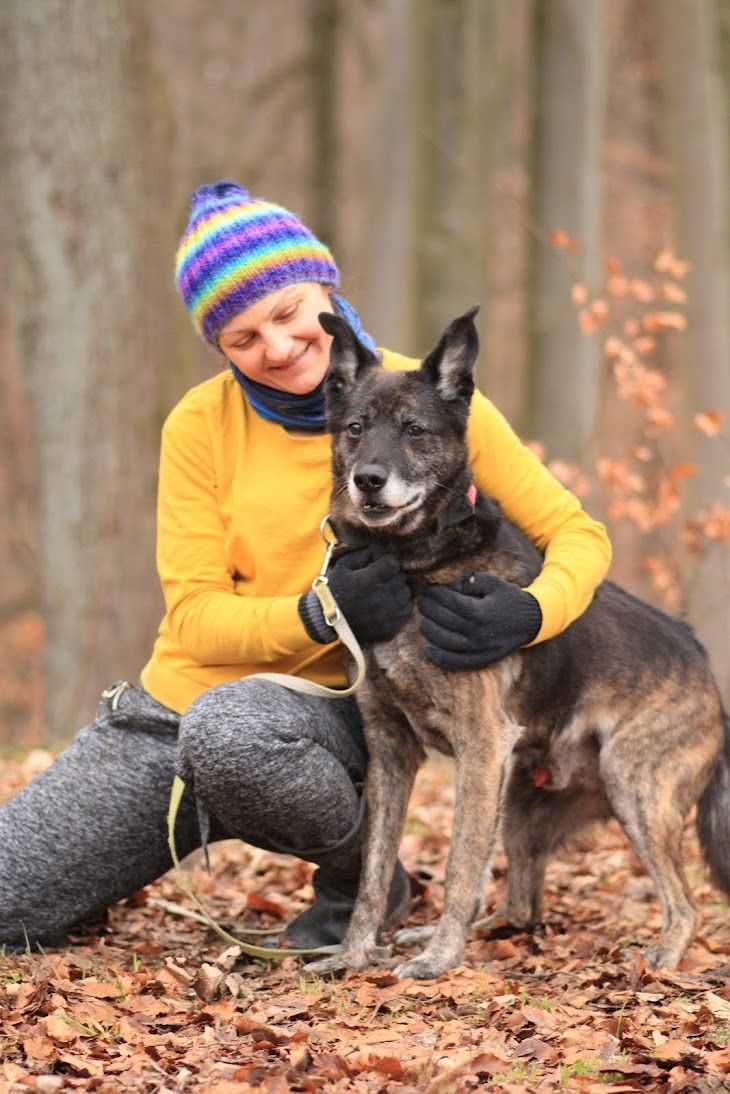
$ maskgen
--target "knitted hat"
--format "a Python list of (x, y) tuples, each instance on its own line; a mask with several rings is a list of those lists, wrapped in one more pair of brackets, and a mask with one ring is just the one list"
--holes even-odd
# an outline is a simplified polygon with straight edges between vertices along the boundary
[(293, 213), (280, 206), (255, 198), (234, 182), (222, 181), (198, 188), (193, 194), (189, 221), (179, 245), (176, 260), (176, 283), (197, 331), (216, 347), (218, 333), (234, 316), (269, 293), (291, 283), (308, 281), (335, 286), (339, 284), (339, 272), (330, 252)]

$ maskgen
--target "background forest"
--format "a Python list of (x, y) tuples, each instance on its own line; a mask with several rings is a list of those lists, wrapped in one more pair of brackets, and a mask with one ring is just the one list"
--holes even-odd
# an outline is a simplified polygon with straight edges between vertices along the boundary
[(147, 657), (163, 607), (153, 560), (158, 435), (165, 416), (186, 388), (212, 374), (221, 364), (193, 335), (172, 283), (173, 254), (193, 187), (226, 176), (294, 209), (329, 243), (340, 263), (347, 291), (379, 343), (415, 355), (425, 351), (448, 320), (474, 302), (482, 303), (480, 383), (525, 438), (542, 443), (547, 461), (610, 527), (615, 549), (613, 576), (634, 591), (690, 618), (709, 649), (726, 697), (730, 697), (730, 461), (726, 415), (730, 406), (730, 3), (726, 0), (265, 0), (6, 0), (0, 7), (0, 147), (3, 290), (0, 313), (0, 744), (60, 743), (91, 717), (101, 688), (122, 676), (134, 679)]

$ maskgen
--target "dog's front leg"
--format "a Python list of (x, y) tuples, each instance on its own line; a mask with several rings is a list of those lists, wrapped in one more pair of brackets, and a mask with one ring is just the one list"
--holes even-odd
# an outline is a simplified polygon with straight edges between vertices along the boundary
[(494, 716), (483, 712), (478, 722), (473, 718), (463, 724), (455, 753), (456, 769), (455, 807), (452, 837), (447, 866), (443, 915), (426, 948), (420, 955), (400, 965), (395, 971), (400, 977), (433, 978), (462, 962), (469, 926), (479, 907), (480, 893), (485, 868), (492, 854), (497, 829), (502, 761), (499, 726)]
[(367, 808), (363, 849), (363, 861), (357, 897), (351, 919), (339, 953), (310, 965), (312, 971), (321, 973), (346, 968), (358, 970), (378, 961), (383, 955), (377, 944), (379, 928), (385, 916), (388, 893), (393, 874), (409, 799), (416, 773), (425, 756), (403, 716), (390, 707), (375, 709), (361, 700), (365, 722), (369, 758), (365, 789)]

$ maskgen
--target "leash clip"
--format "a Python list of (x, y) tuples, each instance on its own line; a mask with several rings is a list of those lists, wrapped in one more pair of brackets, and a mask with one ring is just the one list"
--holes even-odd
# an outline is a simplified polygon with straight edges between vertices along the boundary
[(320, 533), (326, 546), (323, 562), (319, 573), (312, 582), (312, 588), (321, 605), (326, 623), (333, 627), (341, 618), (341, 613), (329, 586), (327, 575), (333, 552), (339, 542), (329, 513), (321, 520)]

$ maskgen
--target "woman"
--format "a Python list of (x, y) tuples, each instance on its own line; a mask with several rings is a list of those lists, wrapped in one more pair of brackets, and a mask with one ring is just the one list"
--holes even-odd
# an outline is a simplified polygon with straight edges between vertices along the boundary
[[(177, 256), (177, 284), (196, 328), (227, 362), (223, 371), (190, 391), (170, 414), (163, 431), (160, 469), (157, 559), (167, 609), (139, 688), (123, 682), (104, 691), (95, 720), (54, 763), (0, 810), (0, 944), (55, 943), (79, 920), (153, 881), (170, 867), (164, 819), (175, 769), (189, 783), (176, 826), (181, 855), (211, 840), (232, 837), (315, 862), (315, 901), (286, 931), (292, 945), (309, 947), (338, 941), (344, 932), (357, 888), (366, 752), (356, 702), (307, 697), (247, 676), (272, 669), (336, 686), (344, 682), (342, 651), (309, 588), (323, 556), (318, 524), (328, 508), (330, 447), (324, 421), (323, 390), (330, 340), (316, 318), (323, 311), (337, 311), (372, 345), (353, 308), (335, 292), (340, 276), (330, 252), (292, 213), (252, 196), (233, 182), (198, 189)], [(437, 591), (451, 609), (452, 634), (435, 624), (430, 594), (419, 596), (428, 657), (450, 669), (480, 666), (562, 631), (586, 608), (611, 559), (606, 532), (524, 447), (492, 404), (478, 393), (472, 404), (469, 439), (475, 481), (546, 552), (543, 570), (527, 591), (500, 584), (485, 602), (483, 627), (463, 608), (468, 598), (451, 588)], [(411, 590), (394, 557), (365, 550), (345, 555), (331, 571), (332, 590), (358, 639), (365, 642), (392, 637), (413, 609)], [(386, 924), (391, 927), (408, 912), (409, 879), (399, 864), (391, 888)], [(383, 350), (385, 368), (413, 368), (416, 362)]]

